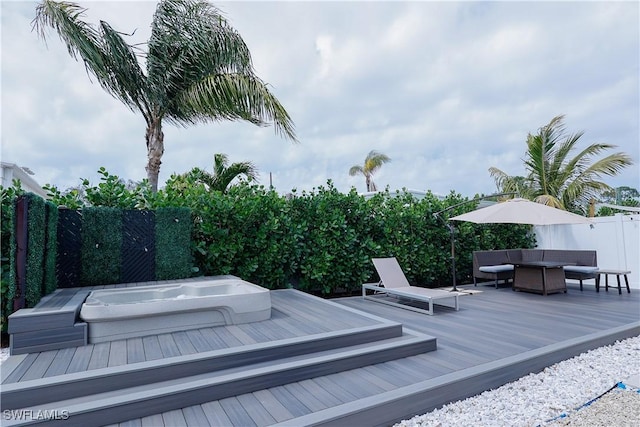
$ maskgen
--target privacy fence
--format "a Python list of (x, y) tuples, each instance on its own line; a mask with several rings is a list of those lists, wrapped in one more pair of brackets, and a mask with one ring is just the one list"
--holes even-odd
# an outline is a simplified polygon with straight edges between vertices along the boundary
[(87, 207), (80, 210), (59, 209), (56, 205), (28, 192), (10, 201), (3, 199), (2, 225), (2, 327), (6, 329), (6, 317), (15, 310), (35, 306), (41, 298), (58, 288), (173, 279), (189, 277), (192, 271), (191, 238), (191, 214), (188, 208), (166, 207), (154, 211), (144, 210), (128, 210), (104, 207)]
[(191, 234), (191, 219), (190, 210), (186, 208), (161, 208), (155, 211), (147, 210), (128, 210), (106, 207), (91, 207), (80, 210), (60, 209), (57, 233), (58, 244), (57, 271), (58, 288), (174, 279), (190, 277), (192, 264), (190, 244)]

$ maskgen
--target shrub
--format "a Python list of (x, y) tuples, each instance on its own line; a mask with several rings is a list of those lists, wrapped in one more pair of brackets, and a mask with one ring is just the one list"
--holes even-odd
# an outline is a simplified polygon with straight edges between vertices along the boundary
[(189, 277), (191, 273), (192, 262), (191, 247), (191, 211), (187, 208), (176, 208), (167, 207), (163, 208), (159, 208), (155, 213), (156, 254), (155, 271), (156, 280), (165, 280)]

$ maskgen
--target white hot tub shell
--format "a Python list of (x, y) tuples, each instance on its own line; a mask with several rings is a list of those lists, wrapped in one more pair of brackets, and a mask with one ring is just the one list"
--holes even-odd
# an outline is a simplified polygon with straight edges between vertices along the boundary
[(158, 285), (91, 291), (81, 309), (79, 317), (88, 324), (88, 338), (90, 343), (94, 343), (215, 326), (245, 323), (267, 320), (271, 315), (271, 302), (269, 290), (237, 278), (223, 278)]

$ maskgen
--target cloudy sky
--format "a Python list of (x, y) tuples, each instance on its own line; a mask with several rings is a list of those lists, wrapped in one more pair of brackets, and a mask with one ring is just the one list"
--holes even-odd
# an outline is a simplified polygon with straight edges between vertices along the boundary
[[(609, 185), (640, 188), (639, 2), (215, 2), (249, 45), (257, 75), (266, 82), (293, 118), (300, 143), (295, 145), (277, 136), (272, 127), (259, 128), (243, 122), (215, 123), (188, 128), (165, 127), (165, 151), (160, 176), (161, 186), (172, 173), (183, 173), (196, 166), (210, 170), (214, 153), (226, 153), (232, 161), (253, 161), (261, 173), (261, 183), (268, 185), (270, 172), (277, 191), (308, 190), (332, 180), (340, 191), (365, 190), (364, 178), (348, 176), (350, 166), (362, 163), (369, 150), (379, 150), (393, 159), (373, 177), (378, 187), (407, 188), (446, 194), (453, 190), (467, 197), (497, 190), (487, 168), (495, 166), (512, 175), (522, 175), (526, 136), (563, 113), (568, 131), (584, 131), (582, 146), (597, 142), (611, 143), (634, 158), (635, 165), (616, 178), (604, 178)], [(39, 184), (51, 183), (62, 189), (78, 185), (83, 177), (99, 183), (99, 166), (123, 178), (138, 181), (145, 177), (146, 152), (144, 119), (105, 93), (68, 54), (63, 44), (52, 32), (46, 45), (31, 29), (36, 2), (2, 0), (2, 161), (32, 168)], [(156, 2), (117, 1), (103, 2), (83, 1), (89, 22), (104, 20), (121, 32), (133, 33), (132, 44), (147, 41)]]

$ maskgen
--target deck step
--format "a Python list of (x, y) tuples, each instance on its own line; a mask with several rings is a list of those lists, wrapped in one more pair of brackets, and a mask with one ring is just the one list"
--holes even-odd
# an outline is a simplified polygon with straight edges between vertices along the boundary
[(0, 410), (36, 405), (50, 401), (53, 395), (59, 400), (77, 397), (129, 387), (170, 380), (265, 362), (300, 356), (403, 337), (402, 325), (394, 322), (385, 323), (269, 342), (217, 350), (93, 370), (24, 381), (20, 381), (20, 370), (14, 375), (9, 374), (2, 385), (0, 404)]
[(8, 332), (10, 336), (10, 351), (12, 355), (38, 352), (83, 345), (87, 344), (87, 325), (82, 322), (77, 322), (78, 314), (83, 303), (90, 291), (73, 289), (59, 289), (44, 298), (35, 308), (18, 310), (10, 315), (8, 319)]
[[(37, 420), (38, 425), (60, 425), (71, 426), (102, 425), (115, 423), (216, 400), (316, 377), (424, 353), (436, 349), (436, 341), (433, 337), (405, 330), (401, 337), (393, 337), (373, 342), (347, 346), (337, 349), (325, 349), (315, 352), (244, 365), (188, 376), (178, 367), (176, 378), (162, 381), (153, 373), (143, 371), (141, 377), (151, 378), (156, 382), (137, 385), (120, 383), (120, 387), (98, 393), (87, 391), (92, 388), (82, 384), (82, 378), (91, 372), (86, 372), (71, 381), (79, 392), (72, 396), (66, 396), (51, 388), (39, 387), (32, 381), (3, 385), (2, 396), (3, 410), (31, 413), (60, 414), (63, 419)], [(35, 420), (13, 419), (2, 425), (34, 425)], [(109, 375), (101, 379), (115, 386), (120, 382), (115, 375), (116, 381), (109, 381)], [(89, 381), (94, 386), (100, 383), (97, 377)], [(37, 404), (31, 402), (43, 400)], [(102, 371), (116, 368), (107, 368)]]

